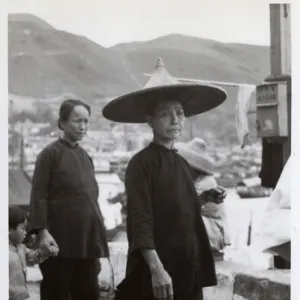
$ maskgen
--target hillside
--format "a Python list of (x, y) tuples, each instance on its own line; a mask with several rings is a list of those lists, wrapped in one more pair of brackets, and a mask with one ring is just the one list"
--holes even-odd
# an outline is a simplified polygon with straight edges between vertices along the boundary
[(72, 94), (90, 101), (94, 99), (125, 92), (136, 87), (136, 85), (130, 78), (126, 70), (120, 66), (121, 64), (118, 57), (111, 51), (92, 42), (83, 37), (74, 35), (54, 29), (42, 20), (28, 15), (22, 15), (17, 18), (13, 15), (8, 18), (9, 22), (8, 42), (9, 92), (18, 95), (37, 97), (48, 97), (55, 96), (66, 93)]
[[(9, 73), (9, 93), (16, 95), (47, 99), (65, 94), (72, 94), (82, 98), (94, 105), (96, 99), (99, 107), (104, 106), (104, 99), (140, 88), (149, 79), (142, 74), (152, 72), (157, 57), (162, 57), (168, 70), (173, 76), (209, 80), (241, 82), (256, 84), (262, 82), (269, 72), (269, 47), (238, 44), (226, 44), (210, 40), (176, 34), (160, 37), (151, 41), (122, 44), (109, 48), (105, 48), (84, 37), (57, 30), (50, 25), (35, 16), (21, 14), (9, 16), (8, 37), (9, 55), (8, 59)], [(196, 133), (203, 132), (221, 139), (225, 136), (230, 140), (236, 138), (235, 130), (234, 109), (237, 98), (237, 88), (226, 88), (228, 99), (221, 106), (212, 111), (193, 119)]]
[(158, 38), (152, 41), (117, 45), (111, 49), (127, 55), (126, 56), (128, 63), (134, 66), (140, 73), (147, 72), (153, 68), (153, 64), (159, 56), (163, 57), (165, 64), (172, 75), (179, 77), (196, 78), (210, 80), (218, 80), (253, 83), (257, 83), (264, 80), (269, 71), (269, 51), (268, 47), (237, 44), (226, 44), (210, 40), (175, 34)]

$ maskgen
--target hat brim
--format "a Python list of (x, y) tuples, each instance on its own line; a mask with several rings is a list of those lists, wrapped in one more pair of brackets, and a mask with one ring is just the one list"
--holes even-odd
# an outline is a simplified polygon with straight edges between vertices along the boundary
[(213, 162), (211, 158), (203, 153), (201, 155), (198, 153), (194, 151), (189, 149), (185, 146), (182, 146), (177, 144), (176, 146), (179, 154), (181, 156), (187, 161), (191, 168), (196, 170), (207, 175), (213, 175), (214, 173), (213, 166)]
[(226, 92), (219, 87), (211, 85), (191, 84), (173, 84), (175, 85), (158, 86), (144, 89), (121, 96), (111, 101), (103, 108), (102, 113), (104, 117), (112, 121), (126, 123), (143, 123), (147, 122), (145, 109), (152, 101), (173, 99), (181, 102), (184, 108), (185, 116), (188, 117), (208, 111), (218, 106), (224, 102), (227, 96)]

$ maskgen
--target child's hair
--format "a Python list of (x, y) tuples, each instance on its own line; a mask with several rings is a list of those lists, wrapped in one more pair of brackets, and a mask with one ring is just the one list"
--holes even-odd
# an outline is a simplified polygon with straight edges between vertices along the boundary
[(23, 209), (19, 207), (15, 206), (9, 206), (9, 229), (16, 229), (19, 224), (23, 223), (27, 220), (29, 219), (29, 214)]

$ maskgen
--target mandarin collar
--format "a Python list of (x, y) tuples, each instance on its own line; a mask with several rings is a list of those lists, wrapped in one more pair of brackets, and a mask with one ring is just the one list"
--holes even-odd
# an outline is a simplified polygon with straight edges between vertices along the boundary
[(154, 142), (150, 142), (149, 147), (156, 149), (163, 152), (178, 152), (176, 148), (174, 148), (170, 149), (160, 144)]
[(68, 141), (64, 139), (61, 137), (59, 137), (59, 141), (64, 145), (70, 148), (76, 148), (78, 145), (78, 143), (75, 143), (75, 145), (73, 145)]

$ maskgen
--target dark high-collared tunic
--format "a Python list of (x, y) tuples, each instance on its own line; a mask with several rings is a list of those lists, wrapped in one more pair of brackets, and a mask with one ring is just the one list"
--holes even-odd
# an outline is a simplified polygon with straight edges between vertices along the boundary
[(44, 148), (38, 156), (36, 162), (32, 183), (31, 199), (30, 204), (30, 220), (29, 231), (47, 228), (58, 244), (59, 248), (59, 256), (66, 258), (92, 258), (107, 257), (109, 254), (105, 234), (105, 229), (102, 215), (98, 203), (99, 190), (94, 171), (94, 167), (91, 159), (85, 150), (78, 145), (72, 146), (65, 140), (59, 139)]
[[(151, 142), (150, 145), (134, 156), (128, 166), (125, 179), (127, 198), (127, 208), (128, 212), (127, 225), (129, 248), (126, 279), (119, 287), (122, 293), (122, 289), (132, 290), (128, 287), (128, 282), (140, 280), (141, 289), (142, 293), (151, 292), (151, 282), (148, 268), (141, 254), (140, 249), (155, 249), (165, 268), (172, 278), (175, 296), (181, 299), (185, 299), (186, 295), (191, 295), (196, 286), (200, 288), (216, 285), (216, 274), (208, 237), (201, 217), (197, 193), (195, 189), (188, 163), (175, 151)], [(135, 279), (130, 281), (130, 277)]]

